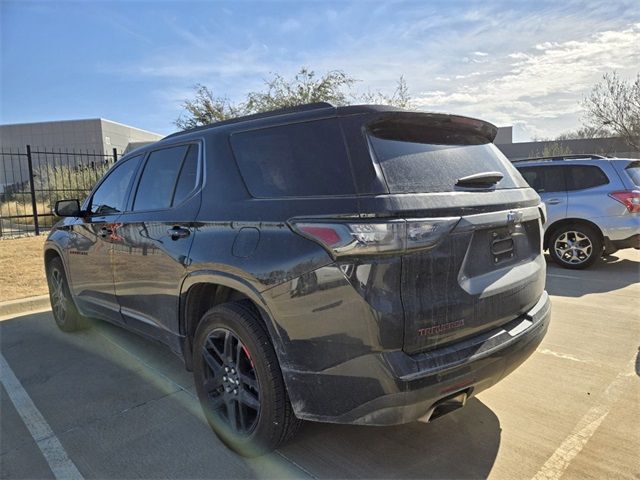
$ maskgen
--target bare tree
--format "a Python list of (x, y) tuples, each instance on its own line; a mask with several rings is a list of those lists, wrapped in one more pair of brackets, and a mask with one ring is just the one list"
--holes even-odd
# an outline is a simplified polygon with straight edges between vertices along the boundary
[(585, 127), (608, 133), (614, 136), (621, 136), (627, 144), (635, 150), (640, 151), (640, 73), (637, 74), (635, 81), (631, 82), (620, 78), (617, 73), (614, 72), (610, 74), (605, 74), (602, 81), (595, 85), (588, 97), (584, 99), (583, 104), (586, 111), (585, 120)]
[(354, 100), (370, 104), (378, 104), (391, 105), (403, 108), (412, 108), (414, 105), (404, 76), (400, 76), (394, 92), (391, 96), (385, 94), (379, 91), (375, 92), (368, 91), (361, 95), (354, 97)]
[(585, 126), (576, 130), (563, 133), (559, 135), (554, 139), (557, 141), (568, 140), (581, 139), (585, 139), (598, 138), (609, 135), (611, 133), (601, 128), (589, 126)]
[(337, 106), (346, 105), (353, 102), (387, 104), (405, 108), (413, 105), (405, 79), (401, 76), (392, 95), (386, 95), (381, 92), (369, 92), (359, 95), (352, 94), (352, 88), (357, 80), (339, 70), (333, 70), (319, 76), (312, 70), (303, 67), (290, 80), (276, 73), (269, 79), (265, 80), (265, 89), (261, 91), (249, 92), (243, 102), (234, 103), (225, 96), (216, 96), (211, 89), (201, 84), (195, 85), (195, 98), (184, 100), (183, 105), (185, 112), (174, 123), (180, 130), (208, 124), (244, 115), (315, 102), (329, 102)]

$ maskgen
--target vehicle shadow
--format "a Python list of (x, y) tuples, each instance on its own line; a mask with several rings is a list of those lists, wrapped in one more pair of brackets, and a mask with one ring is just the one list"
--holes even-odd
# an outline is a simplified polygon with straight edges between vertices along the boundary
[[(184, 370), (182, 362), (165, 347), (109, 324), (96, 321), (90, 330), (71, 334), (62, 333), (55, 326), (50, 311), (0, 322), (0, 350), (24, 387), (81, 472), (104, 478), (297, 478), (307, 475), (318, 478), (485, 478), (491, 470), (499, 448), (501, 435), (500, 423), (495, 414), (479, 400), (471, 399), (466, 407), (428, 424), (416, 423), (391, 427), (364, 427), (306, 423), (297, 438), (273, 454), (248, 461), (230, 452), (210, 431), (193, 393), (192, 375)], [(0, 422), (0, 437), (12, 439), (2, 444), (0, 465), (7, 476), (43, 477), (45, 472), (32, 467), (34, 455), (38, 455), (26, 430), (18, 431), (11, 426), (21, 424), (9, 402), (3, 402), (1, 418), (15, 417), (13, 422)]]
[[(188, 385), (179, 385), (176, 380), (191, 378), (187, 371), (179, 375), (180, 360), (165, 347), (143, 340), (133, 334), (99, 322), (87, 331), (65, 334), (56, 328), (50, 312), (21, 316), (0, 322), (0, 352), (70, 458), (84, 477), (113, 479), (126, 478), (300, 478), (300, 468), (276, 454), (254, 459), (244, 459), (225, 447), (211, 431)], [(2, 399), (0, 407), (0, 469), (3, 478), (51, 478), (51, 472), (14, 405), (0, 388)]]
[(587, 294), (612, 292), (640, 282), (640, 257), (636, 252), (622, 256), (611, 255), (601, 259), (588, 269), (582, 270), (571, 270), (558, 267), (546, 254), (547, 262), (547, 277), (546, 288), (550, 295), (569, 297), (580, 297)]
[[(478, 399), (472, 398), (464, 408), (426, 424), (417, 422), (390, 427), (347, 426), (306, 422), (298, 435), (293, 441), (279, 449), (278, 454), (318, 478), (485, 478), (491, 470), (499, 449), (501, 434), (500, 424), (496, 415)], [(145, 339), (123, 329), (98, 322), (99, 331), (146, 363), (192, 391), (191, 374), (185, 371), (182, 363), (164, 347), (158, 344), (151, 344)], [(263, 456), (262, 462), (273, 467), (273, 462)], [(464, 463), (460, 461), (462, 455), (465, 459)]]
[(393, 478), (398, 479), (421, 478), (486, 478), (491, 471), (500, 446), (501, 430), (498, 418), (486, 405), (474, 397), (464, 408), (427, 424), (415, 422), (410, 424), (388, 427), (351, 426), (307, 423), (299, 436), (290, 444), (281, 449), (282, 453), (318, 478)]

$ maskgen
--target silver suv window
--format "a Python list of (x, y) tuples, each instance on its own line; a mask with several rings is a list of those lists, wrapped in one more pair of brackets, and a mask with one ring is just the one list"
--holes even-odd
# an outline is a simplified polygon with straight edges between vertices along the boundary
[(548, 193), (564, 191), (574, 191), (592, 188), (610, 183), (608, 177), (599, 167), (591, 165), (552, 165), (548, 166), (518, 167), (518, 169), (524, 178), (531, 187), (539, 193)]
[(546, 167), (538, 166), (540, 167), (522, 167), (518, 169), (529, 185), (538, 193), (548, 193), (565, 191), (564, 169), (560, 166)]
[(568, 191), (582, 190), (608, 184), (609, 180), (605, 173), (598, 166), (586, 165), (573, 165), (561, 167), (565, 169), (566, 186)]
[(635, 185), (640, 187), (640, 161), (634, 161), (629, 164), (625, 169), (627, 174)]

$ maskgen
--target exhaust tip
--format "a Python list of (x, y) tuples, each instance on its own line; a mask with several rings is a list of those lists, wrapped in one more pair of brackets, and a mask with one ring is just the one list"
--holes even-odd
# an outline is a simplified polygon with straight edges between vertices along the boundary
[(471, 389), (467, 389), (463, 391), (457, 392), (442, 399), (433, 404), (430, 410), (422, 418), (418, 419), (423, 422), (429, 422), (448, 414), (461, 408), (465, 405)]

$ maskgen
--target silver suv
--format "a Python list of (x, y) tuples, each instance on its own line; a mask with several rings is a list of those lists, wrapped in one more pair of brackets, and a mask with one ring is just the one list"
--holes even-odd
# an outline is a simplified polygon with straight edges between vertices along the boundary
[(512, 161), (531, 187), (537, 191), (547, 208), (547, 216), (545, 225), (544, 246), (554, 261), (565, 268), (582, 269), (591, 265), (604, 254), (608, 255), (624, 248), (640, 249), (640, 160), (609, 158), (596, 155), (570, 155), (566, 156), (544, 157)]

